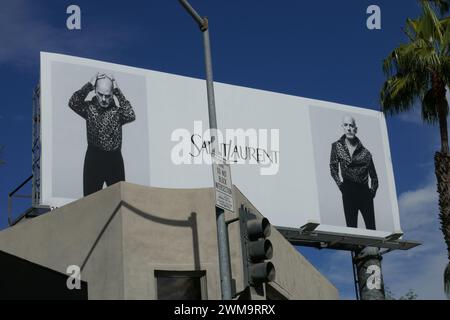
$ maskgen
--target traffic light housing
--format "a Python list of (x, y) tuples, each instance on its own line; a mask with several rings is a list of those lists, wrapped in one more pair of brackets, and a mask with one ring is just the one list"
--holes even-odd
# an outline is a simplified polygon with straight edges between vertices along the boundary
[(271, 242), (268, 238), (271, 232), (271, 224), (267, 218), (259, 218), (254, 214), (253, 214), (246, 208), (242, 206), (239, 211), (240, 217), (239, 216), (241, 235), (244, 269), (244, 281), (249, 286), (255, 287), (260, 286), (264, 283), (270, 282), (275, 279), (275, 268), (272, 262), (268, 261), (273, 257), (273, 247)]

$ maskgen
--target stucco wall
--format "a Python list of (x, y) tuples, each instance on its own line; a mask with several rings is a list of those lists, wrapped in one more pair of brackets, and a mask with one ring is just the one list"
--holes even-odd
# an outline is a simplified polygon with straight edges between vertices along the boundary
[[(221, 299), (217, 250), (217, 239), (213, 189), (171, 189), (151, 188), (123, 182), (86, 197), (39, 217), (27, 220), (13, 227), (0, 232), (0, 250), (64, 273), (68, 265), (74, 264), (82, 267), (82, 279), (88, 282), (89, 299), (156, 299), (154, 270), (206, 270), (207, 299)], [(271, 240), (274, 247), (273, 261), (277, 274), (272, 286), (289, 299), (338, 299), (337, 289), (324, 277), (276, 230), (272, 228)], [(243, 269), (240, 238), (239, 223), (229, 224), (230, 253), (232, 264), (232, 277), (237, 292), (243, 290)], [(243, 204), (255, 214), (261, 215), (238, 189), (234, 188), (236, 210)], [(236, 213), (225, 212), (227, 220), (237, 217)]]

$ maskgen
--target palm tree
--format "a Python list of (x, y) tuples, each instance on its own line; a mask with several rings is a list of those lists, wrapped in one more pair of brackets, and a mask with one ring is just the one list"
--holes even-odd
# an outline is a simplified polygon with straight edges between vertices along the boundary
[[(422, 1), (422, 15), (414, 20), (408, 19), (404, 31), (410, 42), (401, 45), (393, 51), (384, 61), (383, 68), (387, 78), (381, 90), (381, 103), (383, 112), (391, 115), (412, 109), (415, 103), (419, 101), (421, 105), (422, 117), (425, 122), (439, 124), (441, 143), (441, 150), (435, 153), (435, 172), (437, 180), (437, 190), (439, 194), (439, 200), (441, 228), (447, 247), (449, 262), (450, 260), (450, 160), (447, 121), (449, 106), (446, 97), (446, 87), (450, 87), (450, 18), (439, 19), (428, 1)], [(444, 276), (445, 288), (448, 297), (450, 298), (450, 263), (448, 263)], [(448, 1), (437, 0), (441, 4)]]
[(427, 1), (432, 4), (439, 9), (441, 14), (443, 14), (449, 11), (450, 7), (450, 0), (420, 0), (423, 2)]

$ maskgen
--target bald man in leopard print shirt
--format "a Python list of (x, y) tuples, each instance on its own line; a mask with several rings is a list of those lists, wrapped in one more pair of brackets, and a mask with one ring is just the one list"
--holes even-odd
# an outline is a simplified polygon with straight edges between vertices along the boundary
[[(121, 153), (122, 139), (122, 126), (135, 120), (135, 113), (130, 103), (122, 93), (113, 77), (97, 74), (93, 79), (72, 95), (69, 102), (69, 107), (86, 121), (88, 147), (86, 153), (83, 171), (83, 182), (84, 196), (88, 195), (102, 189), (104, 182), (108, 186), (120, 181), (125, 181), (125, 176), (123, 158)], [(95, 89), (95, 95), (91, 100), (86, 101), (87, 96)], [(116, 96), (120, 106), (116, 105), (113, 96)]]
[[(360, 140), (356, 137), (357, 129), (356, 123), (353, 117), (347, 115), (343, 117), (342, 127), (344, 131), (344, 135), (338, 140), (332, 144), (330, 159), (330, 168), (331, 174), (342, 194), (345, 217), (347, 226), (356, 228), (358, 213), (360, 211), (362, 215), (367, 229), (376, 229), (373, 199), (375, 197), (378, 187), (378, 179), (371, 153), (364, 147)], [(339, 168), (342, 177), (342, 181), (339, 173)], [(369, 177), (370, 179), (370, 188), (369, 185)]]

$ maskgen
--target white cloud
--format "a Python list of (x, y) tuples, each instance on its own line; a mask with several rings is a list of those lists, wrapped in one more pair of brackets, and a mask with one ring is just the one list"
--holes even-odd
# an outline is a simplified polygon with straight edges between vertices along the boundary
[(397, 297), (404, 294), (410, 289), (417, 293), (419, 299), (445, 299), (443, 288), (443, 272), (447, 263), (446, 249), (438, 218), (438, 195), (436, 191), (436, 183), (433, 177), (429, 183), (420, 188), (402, 193), (399, 197), (399, 204), (400, 214), (405, 240), (412, 240), (422, 242), (420, 246), (407, 251), (396, 251), (385, 255), (383, 261), (383, 272), (385, 283)]
[(438, 195), (434, 181), (424, 187), (419, 189), (405, 192), (400, 195), (398, 199), (402, 225), (405, 230), (415, 230), (426, 225), (432, 224), (434, 220), (433, 213), (436, 213), (436, 211), (438, 200)]
[[(447, 262), (446, 249), (438, 218), (438, 198), (434, 176), (430, 175), (426, 184), (414, 190), (410, 190), (403, 193), (398, 198), (402, 227), (405, 234), (403, 239), (423, 243), (419, 246), (406, 251), (398, 250), (383, 255), (382, 266), (384, 282), (397, 299), (411, 289), (418, 295), (418, 299), (445, 299), (443, 288), (443, 272)], [(340, 299), (354, 299), (355, 295), (351, 257), (350, 252), (331, 250), (320, 251), (320, 262), (315, 265), (339, 290)]]
[(405, 112), (401, 113), (398, 115), (399, 119), (405, 122), (417, 124), (423, 124), (420, 108), (415, 106), (413, 109), (408, 112)]
[(443, 272), (447, 263), (446, 255), (438, 252), (424, 252), (420, 255), (414, 256), (402, 256), (402, 252), (391, 253), (392, 256), (387, 255), (383, 261), (383, 273), (385, 284), (390, 290), (394, 292), (396, 297), (403, 295), (411, 288), (418, 295), (418, 299), (445, 299), (445, 295), (443, 289)]
[[(424, 123), (422, 118), (421, 111), (421, 105), (420, 103), (416, 103), (409, 112), (403, 112), (398, 115), (399, 119), (405, 122), (407, 122), (417, 124), (422, 124)], [(449, 101), (450, 103), (450, 91), (447, 87), (446, 95), (447, 101)]]

